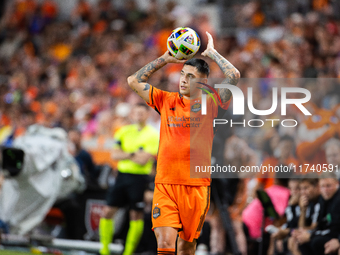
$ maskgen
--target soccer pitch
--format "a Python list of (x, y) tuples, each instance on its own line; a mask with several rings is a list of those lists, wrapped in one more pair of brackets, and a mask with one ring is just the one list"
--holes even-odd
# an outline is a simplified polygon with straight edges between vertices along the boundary
[(4, 250), (0, 250), (0, 254), (3, 255), (33, 255), (34, 253), (29, 252), (13, 251)]

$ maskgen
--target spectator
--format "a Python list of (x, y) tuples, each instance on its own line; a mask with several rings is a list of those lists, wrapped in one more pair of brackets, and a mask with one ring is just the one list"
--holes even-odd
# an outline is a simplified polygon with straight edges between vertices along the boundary
[(318, 217), (320, 212), (320, 207), (319, 198), (320, 194), (319, 187), (319, 182), (318, 178), (313, 177), (313, 173), (305, 175), (305, 178), (301, 179), (300, 184), (300, 192), (301, 194), (299, 202), (301, 213), (299, 220), (299, 227), (305, 229), (312, 230), (316, 228), (317, 224)]
[[(288, 250), (294, 255), (299, 255), (298, 247), (297, 246), (290, 234), (294, 229), (298, 228), (298, 223), (300, 215), (300, 210), (299, 203), (300, 195), (299, 180), (293, 178), (289, 180), (288, 185), (290, 192), (290, 198), (288, 203), (288, 207), (285, 210), (286, 223), (279, 228), (277, 232), (271, 234), (272, 244), (272, 250), (269, 249), (268, 254), (272, 254), (274, 252), (274, 248), (275, 240), (284, 240), (287, 236), (288, 238), (287, 242), (288, 246)], [(283, 251), (282, 247), (276, 247), (277, 250), (281, 249), (281, 253)]]
[(82, 147), (81, 142), (81, 133), (79, 130), (75, 129), (71, 129), (68, 133), (69, 139), (73, 144), (74, 145), (74, 149), (71, 154), (74, 156), (80, 166), (81, 171), (85, 178), (87, 186), (87, 188), (97, 188), (98, 186), (97, 182), (96, 182), (98, 175), (97, 170), (96, 172), (96, 167), (89, 152), (88, 152)]
[[(287, 135), (282, 136), (278, 139), (280, 139), (273, 153), (274, 155), (270, 157), (269, 157), (263, 161), (262, 165), (265, 166), (269, 167), (270, 166), (274, 167), (276, 166), (283, 165), (287, 166), (292, 165), (299, 166), (298, 161), (295, 157), (293, 153), (294, 151), (294, 141), (292, 137)], [(275, 176), (275, 172), (273, 171), (268, 171), (268, 173), (262, 174), (264, 173), (259, 173), (260, 178), (258, 178), (258, 188), (263, 189), (264, 189), (268, 188), (274, 184)]]
[(318, 223), (316, 228), (312, 233), (307, 230), (298, 230), (296, 234), (296, 239), (299, 244), (299, 248), (302, 255), (316, 255), (325, 254), (325, 244), (329, 241), (333, 239), (337, 239), (340, 233), (340, 200), (339, 183), (335, 174), (330, 172), (326, 172), (321, 174), (319, 182), (320, 188), (321, 197), (320, 202), (320, 213)]
[(340, 164), (340, 140), (335, 138), (333, 138), (326, 143), (325, 148), (325, 149), (327, 164), (330, 164), (333, 170), (337, 175), (338, 179), (340, 179), (340, 170), (339, 172)]
[[(253, 239), (261, 238), (261, 229), (263, 214), (263, 208), (259, 199), (256, 198), (245, 208), (242, 214), (242, 220), (245, 226), (246, 235)], [(288, 180), (283, 178), (275, 178), (275, 182), (274, 185), (266, 189), (265, 190), (270, 198), (278, 215), (282, 217), (288, 204), (289, 196), (290, 192), (287, 187), (288, 183)], [(269, 237), (264, 239), (264, 247), (263, 254), (266, 254), (267, 250), (269, 246)], [(265, 225), (267, 226), (273, 224), (273, 220), (266, 219)]]

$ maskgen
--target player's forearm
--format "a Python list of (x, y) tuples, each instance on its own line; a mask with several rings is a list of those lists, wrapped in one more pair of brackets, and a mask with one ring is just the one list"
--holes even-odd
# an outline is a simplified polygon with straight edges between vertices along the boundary
[(149, 162), (150, 159), (154, 157), (152, 154), (147, 153), (143, 152), (139, 152), (139, 153), (137, 152), (135, 156), (131, 160), (136, 163), (140, 165), (144, 165)]
[(216, 62), (224, 74), (226, 78), (225, 82), (229, 84), (236, 85), (238, 82), (240, 78), (240, 72), (227, 60), (215, 50), (214, 51), (210, 51), (208, 54), (209, 57)]
[(149, 94), (150, 84), (146, 83), (146, 82), (152, 74), (167, 64), (167, 63), (166, 59), (162, 56), (149, 63), (142, 68), (134, 74), (128, 77), (127, 81), (130, 87), (143, 99), (148, 103), (150, 103), (149, 100)]
[[(228, 84), (235, 85), (237, 84), (240, 78), (240, 72), (227, 60), (215, 50), (214, 51), (210, 51), (208, 54), (209, 57), (216, 62), (224, 74), (226, 78), (223, 82)], [(219, 94), (223, 103), (229, 101), (232, 95), (229, 89), (219, 89)]]
[(304, 228), (305, 226), (305, 216), (306, 210), (301, 210), (301, 212), (298, 223), (299, 228)]
[(162, 56), (149, 63), (135, 73), (133, 76), (138, 82), (147, 82), (147, 81), (152, 74), (167, 64), (163, 56)]
[(306, 230), (312, 230), (316, 229), (317, 225), (317, 223), (313, 223), (309, 226), (304, 226), (303, 228)]
[(117, 161), (121, 160), (130, 159), (132, 157), (131, 153), (127, 153), (120, 149), (115, 149), (112, 153), (112, 158)]

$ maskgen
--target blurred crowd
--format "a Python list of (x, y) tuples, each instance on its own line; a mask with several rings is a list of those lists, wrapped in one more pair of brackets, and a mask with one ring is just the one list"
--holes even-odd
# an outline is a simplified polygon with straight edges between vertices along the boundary
[[(81, 131), (84, 139), (89, 139), (88, 146), (98, 147), (105, 147), (100, 137), (111, 138), (116, 129), (126, 124), (130, 106), (141, 100), (126, 84), (126, 78), (147, 63), (156, 58), (166, 51), (166, 38), (177, 25), (186, 25), (196, 29), (203, 41), (201, 50), (204, 50), (206, 41), (205, 30), (210, 31), (215, 38), (215, 48), (241, 71), (242, 78), (333, 78), (340, 77), (340, 22), (334, 18), (335, 11), (331, 1), (304, 1), (304, 6), (296, 5), (294, 13), (288, 13), (282, 21), (266, 15), (261, 9), (260, 2), (233, 6), (234, 10), (242, 13), (236, 21), (238, 28), (234, 35), (223, 34), (218, 35), (209, 20), (209, 15), (202, 13), (192, 13), (186, 6), (181, 6), (174, 1), (169, 1), (163, 6), (157, 0), (149, 1), (149, 6), (142, 10), (135, 1), (125, 1), (123, 7), (116, 7), (113, 1), (101, 0), (91, 6), (86, 0), (79, 0), (67, 19), (60, 19), (57, 1), (18, 0), (9, 2), (1, 22), (0, 32), (0, 142), (4, 143), (8, 137), (19, 136), (31, 123), (38, 123), (50, 127), (62, 127), (67, 131), (75, 127)], [(165, 90), (177, 91), (180, 65), (169, 65), (156, 72), (149, 82)], [(271, 94), (266, 85), (257, 86), (257, 95), (254, 99), (254, 106), (265, 105), (264, 99), (271, 99)], [(331, 84), (317, 89), (324, 100), (339, 94), (339, 85)], [(221, 77), (221, 73), (217, 65), (211, 64), (211, 77)], [(159, 119), (156, 113), (149, 120), (155, 127), (159, 127)], [(329, 109), (338, 99), (323, 102)], [(179, 24), (180, 20), (186, 24)]]
[[(189, 26), (197, 31), (202, 41), (201, 52), (206, 48), (205, 30), (213, 35), (216, 49), (238, 69), (245, 80), (240, 81), (239, 87), (245, 92), (248, 77), (254, 83), (253, 102), (255, 109), (269, 109), (272, 101), (271, 83), (256, 78), (319, 78), (310, 83), (305, 80), (301, 86), (310, 90), (313, 97), (307, 106), (313, 117), (307, 117), (294, 107), (288, 109), (287, 119), (296, 119), (300, 125), (295, 128), (284, 128), (277, 124), (258, 130), (247, 128), (235, 128), (233, 133), (247, 140), (237, 141), (232, 149), (226, 148), (225, 158), (246, 164), (258, 164), (287, 165), (291, 163), (340, 164), (340, 149), (335, 156), (333, 148), (327, 155), (327, 146), (338, 146), (337, 140), (340, 136), (340, 22), (335, 1), (321, 0), (300, 1), (292, 7), (285, 5), (283, 1), (272, 1), (282, 12), (277, 16), (270, 15), (263, 9), (260, 1), (241, 4), (237, 3), (229, 8), (240, 14), (234, 19), (237, 26), (233, 34), (218, 33), (208, 14), (200, 12), (196, 13), (175, 1), (167, 1), (163, 6), (156, 0), (150, 0), (148, 7), (141, 10), (135, 0), (124, 1), (123, 6), (117, 7), (114, 1), (98, 0), (96, 4), (91, 4), (85, 0), (79, 0), (67, 18), (61, 18), (56, 0), (15, 0), (8, 3), (0, 23), (0, 145), (10, 145), (13, 139), (23, 134), (29, 125), (36, 123), (49, 127), (60, 127), (70, 132), (77, 130), (81, 136), (77, 138), (76, 146), (87, 148), (96, 164), (108, 164), (114, 168), (116, 163), (110, 158), (115, 130), (130, 123), (130, 111), (132, 106), (142, 100), (127, 85), (126, 78), (166, 51), (166, 39), (176, 26)], [(171, 64), (159, 70), (150, 78), (149, 83), (167, 91), (177, 91), (181, 65)], [(248, 182), (242, 184), (241, 194), (235, 194), (242, 202), (235, 217), (240, 221), (242, 212), (252, 194), (245, 192)], [(273, 176), (265, 176), (270, 178), (258, 178), (256, 186), (266, 189), (275, 185)], [(222, 78), (222, 73), (217, 65), (208, 60), (213, 78)], [(159, 129), (159, 116), (153, 111), (148, 122)], [(217, 4), (200, 1), (202, 5)], [(268, 117), (274, 119), (278, 111)], [(238, 144), (240, 154), (234, 152)], [(234, 135), (228, 144), (236, 140)], [(334, 142), (325, 146), (330, 139)], [(251, 237), (257, 238), (259, 233)], [(248, 115), (249, 119), (256, 117)]]

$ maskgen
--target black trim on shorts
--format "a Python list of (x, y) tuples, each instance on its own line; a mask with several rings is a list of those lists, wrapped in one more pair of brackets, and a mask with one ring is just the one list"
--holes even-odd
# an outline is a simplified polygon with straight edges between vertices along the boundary
[(207, 212), (208, 207), (210, 198), (210, 192), (211, 188), (209, 185), (207, 188), (207, 193), (206, 206), (203, 213), (200, 218), (200, 223), (199, 221), (198, 227), (196, 231), (197, 232), (201, 231), (202, 228), (204, 223), (205, 217), (205, 216)]

